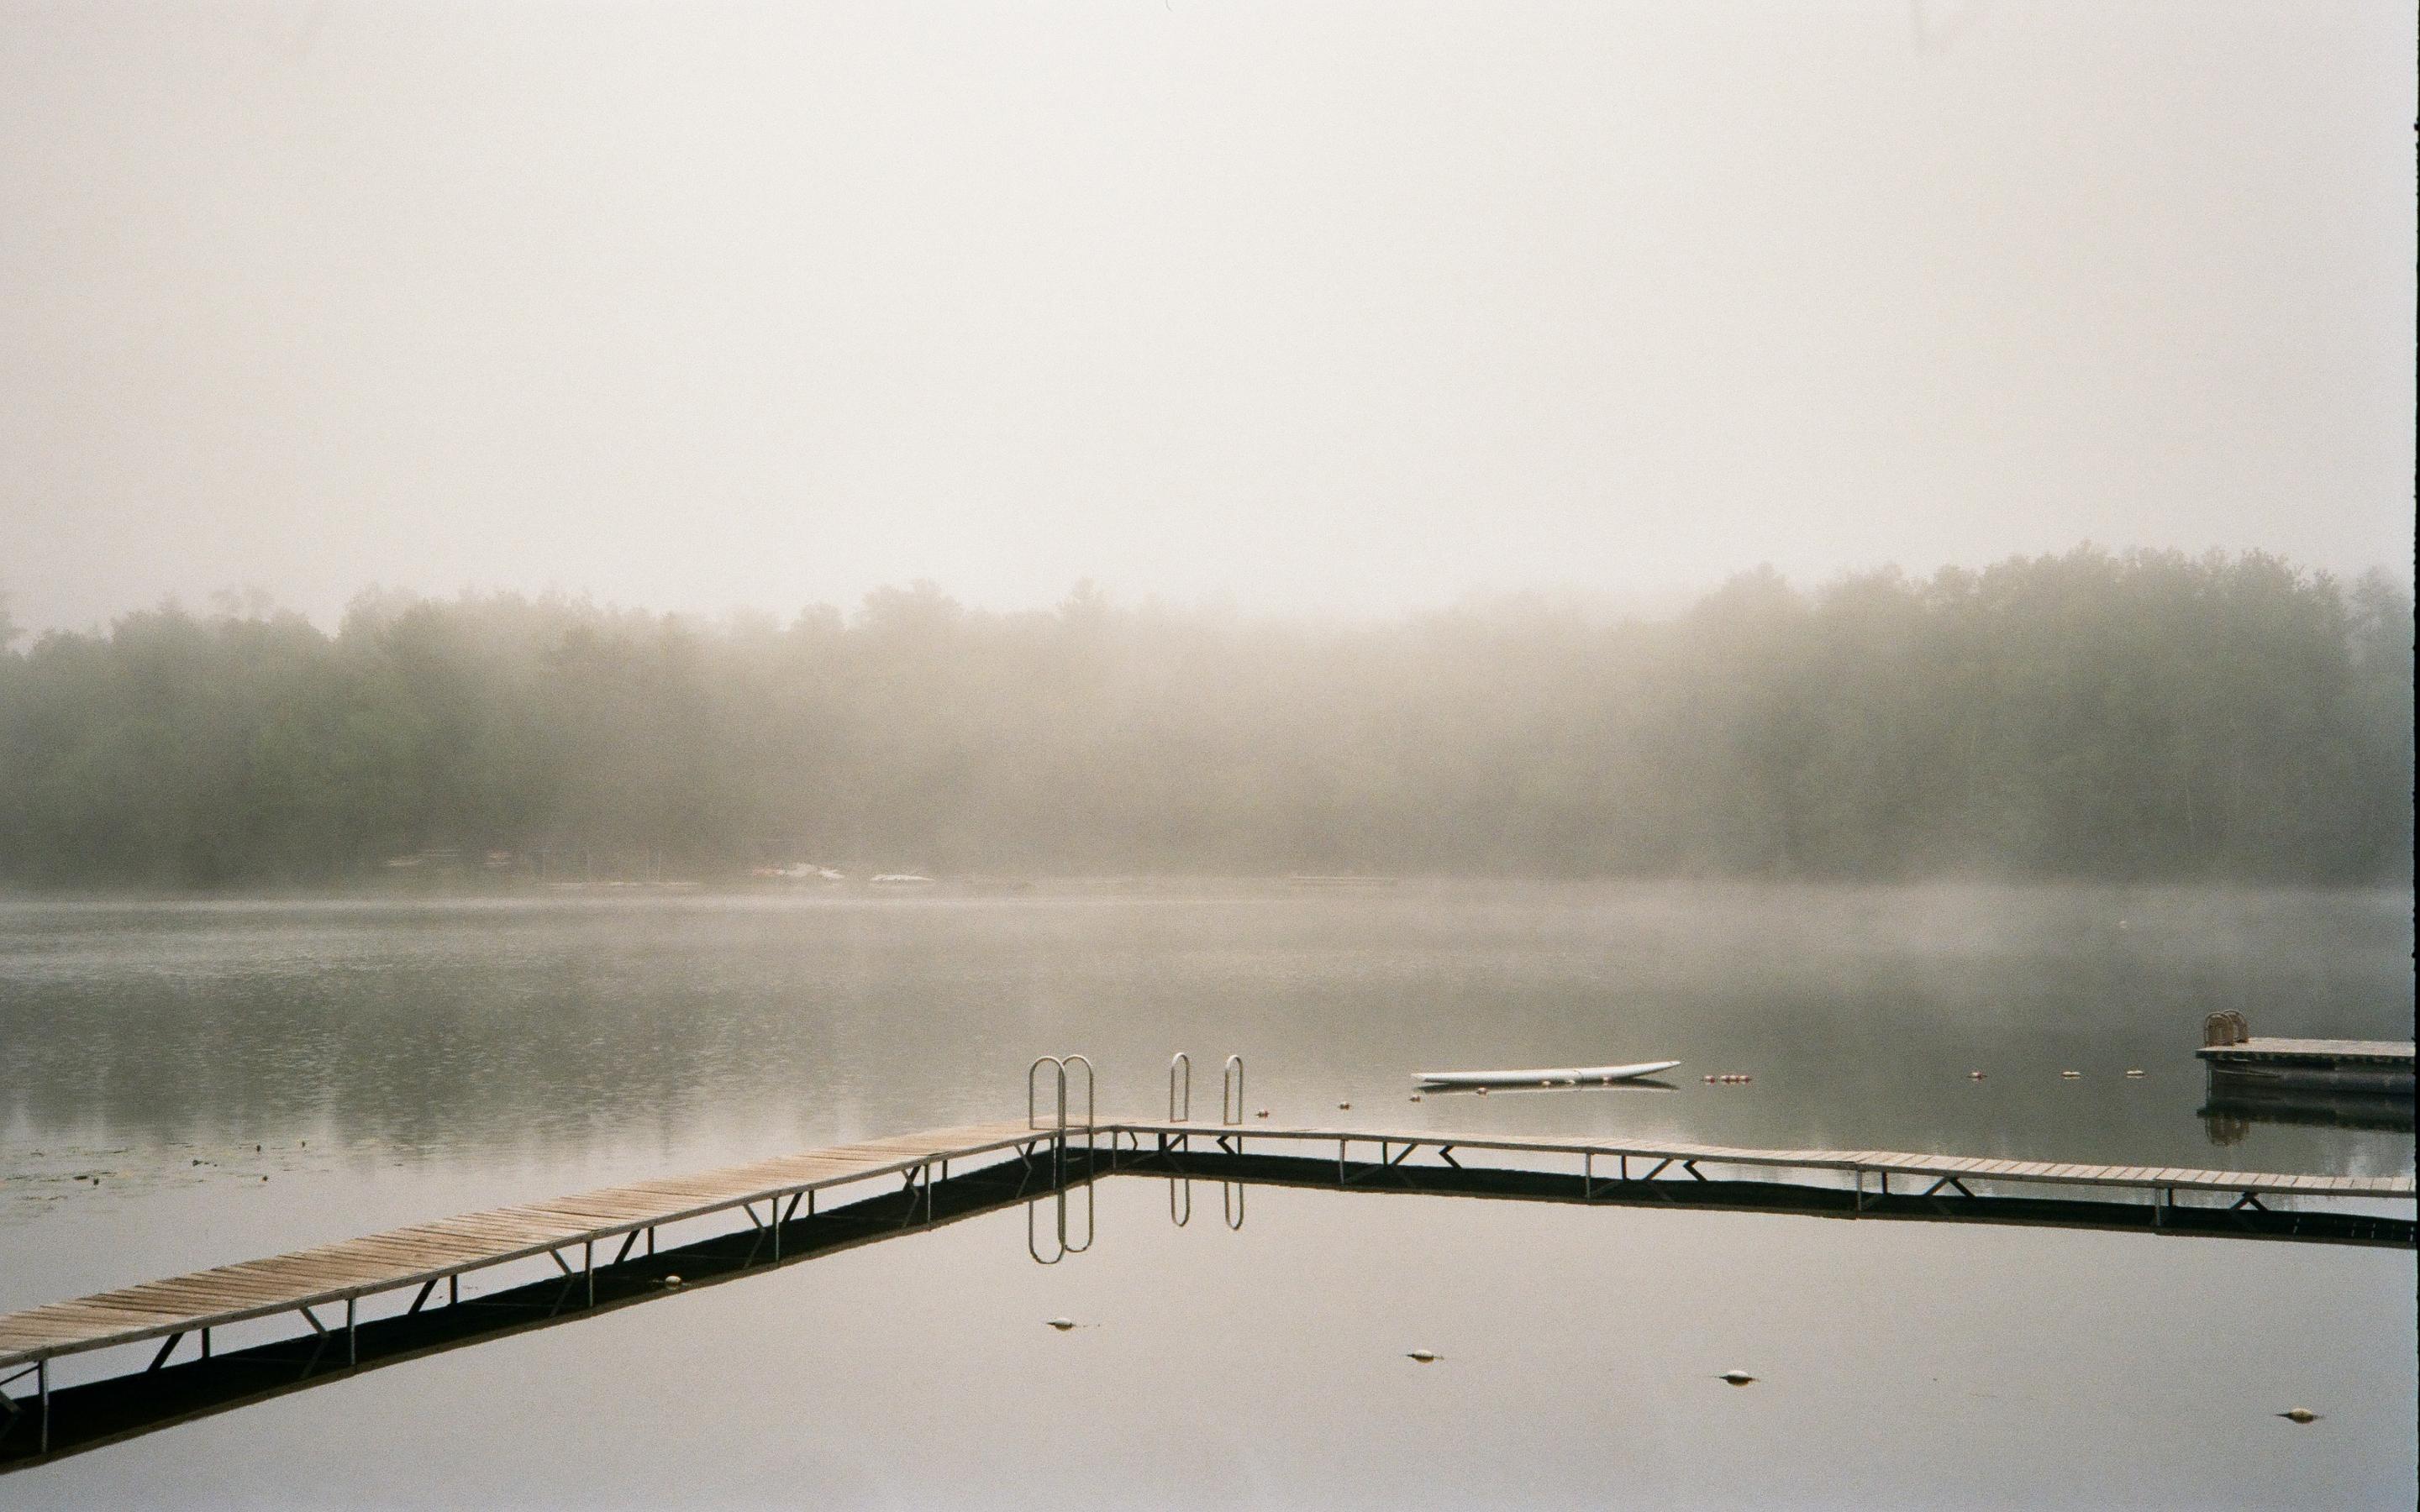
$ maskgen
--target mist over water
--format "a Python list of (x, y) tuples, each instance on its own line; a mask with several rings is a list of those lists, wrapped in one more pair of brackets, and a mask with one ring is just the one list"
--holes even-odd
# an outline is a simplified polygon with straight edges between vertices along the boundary
[[(1361, 1127), (1556, 1132), (2242, 1169), (2410, 1173), (2411, 1133), (2205, 1118), (2199, 1017), (2234, 1007), (2264, 1032), (2381, 1036), (2407, 1032), (2412, 917), (2401, 892), (2079, 887), (1437, 883), (1342, 892), (1267, 884), (1109, 883), (998, 897), (643, 896), (0, 904), (0, 1310), (467, 1210), (1024, 1110), (1020, 1071), (1034, 1055), (1081, 1050), (1101, 1066), (1104, 1112), (1158, 1114), (1171, 1051), (1193, 1053), (1199, 1118), (1226, 1053), (1247, 1056), (1250, 1103), (1280, 1119)], [(438, 1432), (455, 1446), (430, 1479), (389, 1483), (378, 1500), (446, 1502), (476, 1484), (623, 1500), (776, 1496), (799, 1473), (844, 1504), (884, 1500), (901, 1472), (874, 1446), (901, 1399), (966, 1427), (920, 1459), (917, 1485), (963, 1505), (1206, 1504), (1251, 1489), (1279, 1504), (1389, 1500), (1419, 1483), (1445, 1504), (1594, 1504), (1603, 1457), (1563, 1452), (1576, 1434), (1674, 1504), (1926, 1498), (1951, 1485), (1966, 1502), (2257, 1501), (2288, 1480), (2366, 1505), (2409, 1500), (2408, 1355), (2409, 1254), (1989, 1228), (1908, 1231), (1774, 1216), (1528, 1210), (1458, 1199), (1254, 1190), (1243, 1233), (1220, 1228), (1217, 1183), (1198, 1184), (1194, 1225), (1172, 1229), (1159, 1180), (1105, 1180), (1100, 1254), (1040, 1271), (1008, 1212), (680, 1301), (426, 1360), (10, 1478), (31, 1504), (155, 1502), (171, 1483), (219, 1500), (282, 1500), (341, 1426), (365, 1475)], [(1681, 1057), (1671, 1087), (1408, 1100), (1418, 1071)], [(1182, 1437), (1185, 1477), (1126, 1451), (1121, 1409), (1176, 1383), (1233, 1403)], [(638, 1460), (589, 1437), (634, 1434), (626, 1395), (533, 1385), (653, 1374), (687, 1403)], [(2290, 1398), (2324, 1401), (2337, 1435), (2317, 1460), (2303, 1441), (2204, 1443), (2186, 1424), (2264, 1418)], [(1286, 1426), (1329, 1390), (1398, 1427), (1453, 1424), (1446, 1461), (1395, 1429), (1306, 1434)], [(1869, 1414), (1959, 1436), (1958, 1455), (1856, 1454)], [(1094, 1400), (1071, 1431), (1017, 1435), (1029, 1388)], [(1742, 1362), (1774, 1381), (1750, 1402), (1690, 1394)], [(1419, 1382), (1369, 1374), (1417, 1346), (1449, 1356)], [(2057, 1427), (2073, 1453), (2047, 1463), (2036, 1436), (1991, 1428), (2009, 1415)], [(2200, 1325), (2246, 1294), (2276, 1297), (2238, 1329)], [(732, 1456), (711, 1422), (784, 1447)], [(1060, 1314), (1102, 1324), (1030, 1352)]]
[[(952, 7), (0, 0), (0, 1313), (273, 1255), (432, 1219), (1023, 1113), (1035, 1057), (1090, 1057), (1106, 1116), (1159, 1114), (1179, 1050), (1204, 1124), (1230, 1053), (1248, 1070), (1241, 1122), (2410, 1178), (2411, 1097), (2211, 1086), (2194, 1053), (2215, 1011), (2270, 1036), (2405, 1040), (2414, 1007), (2414, 45), (2410, 4), (1728, 0), (1722, 7), (1059, 0)], [(1305, 1506), (2413, 1505), (2414, 1259), (2377, 1211), (2306, 1224), (2316, 1196), (2121, 1232), (2108, 1210), (1909, 1196), (1831, 1221), (1738, 1185), (1558, 1196), (1562, 1170), (1352, 1191), (1099, 1181), (1100, 1247), (1037, 1265), (1029, 1209), (968, 1214), (837, 1252), (644, 1276), (596, 1311), (470, 1294), (566, 1274), (531, 1254), (326, 1370), (245, 1351), (297, 1318), (225, 1325), (222, 1356), (114, 1387), (155, 1345), (57, 1356), (86, 1452), (0, 1476), (2, 1504)], [(1671, 1061), (1660, 1083), (1416, 1097), (1419, 1072)], [(0, 1411), (0, 1470), (43, 1453)], [(52, 1313), (9, 1337), (90, 1342)]]

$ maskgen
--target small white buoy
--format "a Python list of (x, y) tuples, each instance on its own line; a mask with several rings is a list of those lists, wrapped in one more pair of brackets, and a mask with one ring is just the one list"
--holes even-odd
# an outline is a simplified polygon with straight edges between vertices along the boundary
[(2319, 1420), (2322, 1415), (2299, 1406), (2275, 1414), (2299, 1425), (2305, 1425)]
[(1423, 1101), (1422, 1096), (1418, 1093), (1411, 1094), (1409, 1101), (1416, 1103), (1419, 1103)]
[(2137, 1068), (2133, 1068), (2125, 1071), (2124, 1075), (2129, 1078), (2143, 1078), (2147, 1074), (2144, 1070)]
[(2082, 1073), (2078, 1071), (2072, 1070), (2062, 1070), (2059, 1074), (2064, 1079), (2079, 1079)]
[(1970, 1080), (1979, 1081), (1986, 1078), (1986, 1073), (1980, 1070), (1972, 1070), (1967, 1073)]
[(1407, 1351), (1407, 1358), (1421, 1364), (1434, 1363), (1443, 1357), (1434, 1351), (1422, 1349)]
[(1352, 1105), (1349, 1102), (1340, 1102), (1338, 1105), (1340, 1110), (1349, 1110)]
[(1078, 1326), (1075, 1320), (1062, 1317), (1047, 1319), (1047, 1325), (1057, 1331), (1065, 1332), (1073, 1329)]
[(1474, 1089), (1478, 1095), (1487, 1095), (1488, 1089), (1485, 1086), (1475, 1088)]
[(683, 1283), (682, 1277), (676, 1273), (667, 1273), (661, 1280), (660, 1285), (669, 1288), (679, 1288)]
[(1758, 1378), (1743, 1370), (1732, 1369), (1720, 1373), (1717, 1379), (1732, 1386), (1744, 1386), (1755, 1382)]
[(1270, 1110), (1264, 1108), (1256, 1112), (1256, 1118), (1264, 1119), (1270, 1117)]

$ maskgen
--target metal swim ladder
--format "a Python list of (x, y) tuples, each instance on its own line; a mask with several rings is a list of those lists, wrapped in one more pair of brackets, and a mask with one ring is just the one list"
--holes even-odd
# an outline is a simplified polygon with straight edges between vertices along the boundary
[[(1190, 1121), (1190, 1055), (1180, 1051), (1171, 1057), (1169, 1067), (1168, 1121), (1173, 1125)], [(1228, 1057), (1222, 1068), (1221, 1126), (1241, 1126), (1244, 1113), (1244, 1059), (1238, 1053)], [(1170, 1177), (1169, 1181), (1170, 1215), (1174, 1226), (1184, 1227), (1191, 1221), (1192, 1210), (1189, 1177)], [(1244, 1192), (1240, 1183), (1221, 1180), (1222, 1216), (1230, 1229), (1240, 1229), (1244, 1215)]]
[[(1043, 1056), (1030, 1064), (1028, 1077), (1028, 1129), (1051, 1129), (1055, 1253), (1047, 1259), (1041, 1255), (1034, 1219), (1039, 1199), (1027, 1204), (1028, 1252), (1036, 1263), (1048, 1265), (1091, 1249), (1096, 1236), (1092, 1161), (1096, 1127), (1095, 1076), (1092, 1062), (1081, 1054), (1063, 1057)], [(1082, 1243), (1070, 1242), (1069, 1206), (1065, 1172), (1069, 1119), (1069, 1068), (1073, 1065), (1083, 1067), (1085, 1101), (1082, 1128), (1087, 1156), (1083, 1180), (1084, 1217)], [(1044, 1065), (1054, 1067), (1055, 1095), (1052, 1124), (1047, 1125), (1042, 1120), (1038, 1078)]]

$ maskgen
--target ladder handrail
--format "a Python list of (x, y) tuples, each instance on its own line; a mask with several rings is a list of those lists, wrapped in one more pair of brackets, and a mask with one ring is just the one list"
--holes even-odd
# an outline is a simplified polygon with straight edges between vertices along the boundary
[[(1169, 1121), (1173, 1122), (1189, 1121), (1190, 1092), (1190, 1062), (1188, 1055), (1180, 1051), (1171, 1058), (1169, 1072)], [(1182, 1112), (1179, 1102), (1179, 1077), (1180, 1064), (1182, 1069)]]
[(1035, 1075), (1045, 1064), (1056, 1066), (1057, 1092), (1057, 1128), (1064, 1132), (1067, 1093), (1065, 1062), (1062, 1057), (1046, 1055), (1035, 1059), (1030, 1067), (1028, 1076), (1029, 1129), (1041, 1129), (1036, 1103)]
[[(1221, 1109), (1222, 1125), (1241, 1125), (1244, 1116), (1244, 1061), (1240, 1054), (1230, 1054), (1222, 1069)], [(1230, 1111), (1231, 1075), (1233, 1106)]]
[[(1084, 1126), (1088, 1151), (1091, 1147), (1096, 1127), (1094, 1066), (1087, 1057), (1077, 1054), (1063, 1057), (1062, 1075), (1067, 1067), (1079, 1063), (1083, 1066), (1085, 1076), (1086, 1105)], [(1062, 1127), (1063, 1132), (1065, 1122), (1063, 1109)]]
[(1086, 1134), (1088, 1149), (1097, 1128), (1094, 1070), (1087, 1056), (1077, 1054), (1064, 1057), (1044, 1056), (1036, 1058), (1029, 1067), (1028, 1080), (1029, 1129), (1045, 1128), (1039, 1119), (1036, 1077), (1042, 1067), (1047, 1065), (1055, 1066), (1055, 1122), (1050, 1126), (1063, 1140), (1068, 1129), (1068, 1072), (1071, 1065), (1081, 1064), (1085, 1077), (1086, 1104), (1082, 1127)]

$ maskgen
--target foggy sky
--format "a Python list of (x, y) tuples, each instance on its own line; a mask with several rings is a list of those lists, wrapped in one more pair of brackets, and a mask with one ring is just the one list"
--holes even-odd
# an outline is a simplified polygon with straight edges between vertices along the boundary
[(1894, 561), (1915, 570), (2076, 545), (2269, 548), (2321, 568), (2412, 570), (2414, 20), (2410, 5), (1292, 4), (171, 6), (0, 1), (0, 580), (22, 625), (83, 626), (170, 595), (252, 585), (325, 619), (362, 587), (561, 589), (663, 609), (795, 608), (921, 577), (985, 605), (1049, 604), (1088, 576), (1124, 595), (1375, 613), (1525, 585), (1662, 595), (1765, 560), (1802, 579)]

